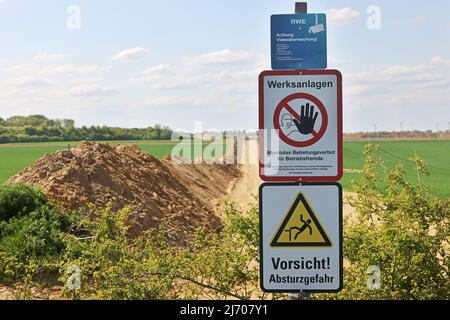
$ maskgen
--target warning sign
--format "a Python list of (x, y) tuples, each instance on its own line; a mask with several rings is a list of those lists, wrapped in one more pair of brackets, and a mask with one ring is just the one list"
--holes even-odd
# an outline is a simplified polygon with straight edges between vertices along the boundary
[(301, 290), (308, 292), (338, 292), (342, 286), (342, 187), (337, 183), (265, 183), (260, 188), (259, 198), (260, 204), (260, 272), (261, 286), (264, 291), (271, 292), (297, 292)]
[(307, 71), (266, 71), (261, 74), (259, 80), (259, 98), (260, 102), (259, 111), (260, 147), (260, 177), (266, 181), (338, 181), (342, 175), (342, 83), (341, 74), (336, 70), (309, 70)]
[[(328, 122), (328, 118), (326, 110), (322, 102), (312, 95), (303, 93), (296, 93), (287, 97), (280, 102), (274, 112), (274, 128), (281, 139), (287, 144), (296, 147), (306, 147), (314, 144), (322, 138), (327, 128)], [(296, 100), (309, 101), (301, 105), (301, 112), (300, 114), (289, 104)], [(320, 129), (316, 131), (317, 124), (319, 124)], [(318, 109), (314, 109), (316, 105)]]
[(271, 247), (312, 247), (316, 246), (323, 247), (327, 247), (332, 245), (326, 232), (311, 207), (308, 203), (303, 193), (299, 193), (289, 210), (273, 239), (271, 243)]

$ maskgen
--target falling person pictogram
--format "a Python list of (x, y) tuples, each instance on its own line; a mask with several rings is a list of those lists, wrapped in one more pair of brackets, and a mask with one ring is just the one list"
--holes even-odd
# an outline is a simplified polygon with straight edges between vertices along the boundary
[(329, 237), (314, 211), (306, 199), (304, 193), (299, 193), (296, 197), (293, 202), (277, 230), (271, 242), (271, 247), (309, 247), (318, 246), (329, 247), (333, 245)]
[(306, 222), (303, 218), (303, 215), (300, 215), (300, 221), (304, 223), (303, 224), (301, 227), (294, 226), (289, 229), (284, 230), (284, 231), (289, 233), (289, 241), (292, 241), (292, 233), (295, 229), (297, 232), (294, 237), (294, 240), (298, 240), (296, 239), (307, 229), (309, 229), (309, 234), (312, 235), (313, 230), (310, 224), (311, 224), (312, 220), (311, 219), (307, 219)]

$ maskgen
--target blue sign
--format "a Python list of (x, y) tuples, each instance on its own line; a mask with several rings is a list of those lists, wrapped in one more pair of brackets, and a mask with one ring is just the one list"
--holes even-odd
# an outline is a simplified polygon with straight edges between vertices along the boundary
[(284, 14), (271, 16), (271, 45), (272, 69), (276, 70), (297, 69), (327, 69), (327, 49), (326, 14), (321, 14)]

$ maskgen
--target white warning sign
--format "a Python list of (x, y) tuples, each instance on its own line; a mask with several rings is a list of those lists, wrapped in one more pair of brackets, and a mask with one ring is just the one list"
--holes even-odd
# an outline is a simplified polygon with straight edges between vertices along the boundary
[(262, 290), (270, 292), (338, 292), (342, 287), (342, 187), (337, 183), (311, 183), (295, 184), (289, 183), (263, 184), (260, 188), (260, 251), (261, 255), (260, 276)]
[(338, 70), (315, 70), (313, 71), (266, 71), (261, 74), (259, 80), (259, 101), (260, 157), (260, 177), (266, 181), (338, 181), (342, 175), (342, 78)]

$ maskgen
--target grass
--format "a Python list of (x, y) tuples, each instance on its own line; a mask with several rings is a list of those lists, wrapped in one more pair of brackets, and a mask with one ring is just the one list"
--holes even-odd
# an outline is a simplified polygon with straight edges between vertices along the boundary
[[(67, 149), (70, 147), (74, 148), (78, 146), (78, 142), (45, 142), (41, 143), (26, 143), (0, 144), (0, 184), (2, 184), (10, 177), (14, 175), (40, 158), (45, 154)], [(151, 154), (155, 157), (161, 159), (169, 155), (174, 146), (179, 142), (175, 141), (160, 140), (160, 141), (152, 140), (146, 141), (113, 141), (107, 142), (113, 144), (122, 144), (131, 143), (136, 144), (143, 150)], [(190, 151), (193, 159), (194, 151), (192, 147)], [(203, 149), (208, 145), (207, 143), (203, 144)], [(182, 152), (181, 156), (186, 156)]]
[(51, 153), (63, 149), (58, 146), (16, 146), (12, 147), (0, 147), (0, 183), (4, 182), (10, 177), (31, 164), (38, 159), (43, 155), (47, 153)]
[[(408, 180), (413, 183), (417, 182), (417, 175), (413, 163), (410, 158), (416, 153), (427, 161), (431, 176), (423, 178), (425, 183), (433, 194), (442, 197), (450, 197), (450, 140), (435, 140), (433, 141), (380, 141), (372, 142), (380, 146), (380, 155), (388, 168), (392, 168), (399, 163), (403, 163)], [(362, 167), (364, 160), (363, 154), (364, 146), (368, 143), (359, 141), (357, 142), (346, 142), (344, 145), (344, 169), (359, 169)], [(346, 172), (341, 182), (345, 188), (351, 189), (351, 180), (358, 178), (358, 172)]]
[[(0, 183), (4, 183), (7, 179), (31, 164), (45, 154), (55, 152), (59, 150), (68, 149), (69, 145), (73, 148), (79, 144), (75, 142), (45, 142), (41, 143), (26, 143), (6, 144), (0, 145)], [(142, 142), (141, 148), (159, 158), (164, 157), (172, 148), (175, 142), (169, 141), (162, 141), (157, 144), (154, 141)], [(114, 144), (118, 142), (110, 142)]]
[[(413, 157), (415, 152), (420, 155), (428, 162), (431, 173), (431, 177), (426, 177), (425, 181), (433, 194), (443, 197), (450, 197), (450, 152), (450, 141), (445, 141), (437, 140), (435, 141), (377, 141), (375, 143), (380, 145), (380, 153), (384, 160), (387, 166), (391, 168), (400, 162), (404, 164), (408, 179), (412, 182), (417, 181), (417, 176), (410, 158)], [(10, 177), (32, 163), (46, 153), (54, 152), (58, 150), (67, 149), (69, 144), (74, 148), (78, 143), (70, 142), (53, 142), (51, 143), (36, 143), (8, 144), (0, 145), (0, 183), (2, 183)], [(358, 178), (357, 170), (362, 167), (364, 159), (363, 153), (364, 147), (368, 142), (356, 141), (344, 143), (344, 168), (347, 169), (341, 182), (346, 190), (351, 190), (351, 179)], [(112, 141), (113, 144), (120, 143), (136, 143), (145, 151), (160, 159), (168, 155), (177, 142), (171, 141)]]

